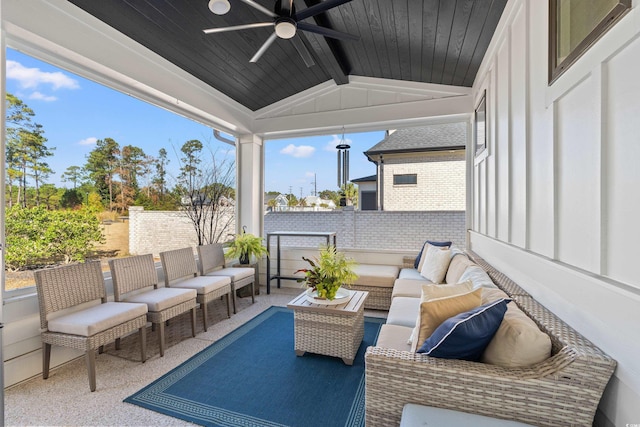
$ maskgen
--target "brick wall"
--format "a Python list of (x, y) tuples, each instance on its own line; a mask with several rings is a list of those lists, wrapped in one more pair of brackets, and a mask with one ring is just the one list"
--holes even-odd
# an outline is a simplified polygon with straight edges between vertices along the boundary
[[(443, 240), (450, 240), (460, 247), (464, 247), (466, 238), (465, 211), (405, 211), (401, 212), (338, 210), (331, 212), (272, 212), (265, 216), (265, 232), (284, 231), (336, 231), (338, 248), (407, 251), (418, 251), (426, 239)], [(324, 242), (323, 238), (287, 237), (281, 239), (281, 246), (316, 247)]]
[[(192, 221), (181, 211), (145, 211), (143, 207), (129, 207), (129, 250), (132, 255), (137, 255), (151, 253), (157, 256), (161, 252), (168, 250), (177, 249), (189, 246), (194, 247), (198, 245), (196, 232)], [(232, 221), (229, 228), (231, 234), (235, 233), (235, 225)], [(229, 215), (233, 215), (233, 209), (230, 209)]]
[[(323, 212), (271, 212), (265, 215), (265, 233), (277, 231), (335, 231), (337, 235), (337, 246), (341, 249), (356, 249), (380, 251), (405, 251), (411, 253), (419, 250), (425, 239), (450, 240), (460, 247), (465, 247), (465, 211), (358, 211), (350, 209)], [(196, 235), (191, 222), (183, 213), (174, 211), (146, 211), (141, 207), (130, 207), (129, 212), (129, 246), (131, 254), (141, 254), (150, 253), (157, 255), (162, 251), (197, 245)], [(324, 238), (312, 237), (286, 237), (281, 239), (281, 246), (316, 248), (325, 242)]]
[[(460, 151), (452, 153), (448, 152), (417, 155), (413, 154), (409, 157), (396, 155), (385, 157), (384, 170), (384, 211), (397, 211), (464, 210), (466, 205), (465, 194), (466, 181), (465, 177), (466, 165), (464, 151)], [(417, 174), (417, 185), (393, 185), (393, 174)]]

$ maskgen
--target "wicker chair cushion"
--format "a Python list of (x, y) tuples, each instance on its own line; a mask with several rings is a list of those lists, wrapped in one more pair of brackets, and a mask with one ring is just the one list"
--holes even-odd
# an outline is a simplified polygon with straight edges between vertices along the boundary
[(507, 305), (507, 310), (501, 324), (482, 356), (482, 362), (505, 367), (521, 367), (530, 366), (545, 360), (551, 356), (552, 343), (549, 336), (541, 331), (532, 319), (519, 309), (513, 301)]
[(472, 265), (466, 268), (458, 280), (461, 282), (463, 281), (470, 280), (474, 283), (474, 288), (484, 287), (493, 288), (497, 288), (497, 287), (485, 271), (480, 266), (476, 265)]
[(420, 280), (424, 282), (430, 282), (421, 275), (419, 270), (418, 270), (411, 268), (404, 268), (400, 270), (398, 277), (399, 279), (403, 279)]
[(441, 249), (437, 247), (429, 245), (427, 248), (425, 258), (424, 264), (420, 270), (420, 274), (427, 279), (435, 283), (442, 283), (445, 277), (451, 258), (451, 252), (447, 249)]
[(415, 404), (406, 404), (403, 409), (400, 427), (421, 427), (426, 426), (439, 427), (462, 426), (485, 427), (533, 427), (532, 425), (510, 420), (499, 419), (485, 416), (435, 407), (426, 406)]
[(419, 310), (420, 302), (420, 298), (401, 297), (397, 297), (392, 299), (391, 305), (389, 309), (389, 313), (387, 319), (387, 324), (406, 326), (413, 328), (416, 323), (416, 314)]
[(353, 284), (359, 285), (381, 287), (393, 287), (396, 279), (399, 273), (399, 269), (397, 266), (385, 265), (380, 265), (360, 264), (352, 268), (358, 277), (357, 277)]
[(195, 289), (198, 294), (206, 294), (215, 291), (228, 285), (232, 282), (230, 276), (200, 276), (191, 278), (173, 283), (170, 287), (177, 288)]
[[(395, 282), (392, 293), (392, 298), (399, 297), (405, 297), (420, 298), (422, 290), (422, 285), (429, 284), (431, 283), (425, 280), (401, 279), (397, 279)], [(440, 284), (435, 286), (441, 286)]]
[(500, 326), (510, 300), (506, 299), (502, 299), (476, 308), (448, 319), (440, 325), (417, 351), (433, 357), (474, 361), (480, 360), (484, 351)]
[(412, 341), (412, 351), (416, 351), (436, 330), (442, 324), (447, 320), (455, 316), (468, 311), (481, 305), (481, 294), (482, 290), (478, 289), (464, 294), (432, 299), (420, 303), (419, 318), (419, 326), (417, 332), (417, 338), (415, 334)]
[(191, 289), (169, 288), (159, 288), (154, 290), (133, 295), (127, 297), (122, 301), (138, 303), (143, 303), (147, 305), (149, 311), (154, 312), (158, 312), (182, 303), (196, 298), (197, 294), (195, 290)]
[(148, 310), (145, 304), (114, 302), (108, 302), (49, 320), (48, 325), (48, 330), (52, 332), (57, 332), (88, 337), (104, 331), (138, 317), (146, 314)]
[(447, 271), (445, 281), (449, 284), (455, 284), (460, 282), (460, 278), (468, 266), (477, 265), (470, 260), (469, 260), (465, 254), (457, 254), (451, 258), (451, 261)]
[(225, 276), (230, 277), (233, 282), (236, 282), (249, 277), (253, 277), (255, 274), (255, 268), (238, 268), (230, 267), (218, 270), (212, 271), (207, 273), (206, 276)]
[(402, 351), (409, 351), (411, 346), (408, 344), (408, 340), (412, 332), (412, 328), (404, 326), (384, 324), (381, 329), (377, 341), (376, 346), (381, 347), (394, 349)]

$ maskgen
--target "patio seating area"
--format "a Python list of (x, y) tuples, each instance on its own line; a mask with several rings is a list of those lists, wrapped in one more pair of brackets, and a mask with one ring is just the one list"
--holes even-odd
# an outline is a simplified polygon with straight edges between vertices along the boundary
[[(208, 313), (209, 329), (204, 333), (201, 322), (197, 322), (195, 339), (190, 336), (190, 316), (188, 312), (174, 318), (165, 329), (166, 347), (164, 358), (159, 355), (158, 335), (147, 330), (148, 344), (147, 361), (142, 365), (135, 335), (123, 341), (120, 351), (111, 345), (105, 347), (105, 352), (97, 358), (96, 366), (99, 389), (94, 393), (89, 393), (86, 384), (86, 372), (83, 359), (79, 358), (51, 371), (49, 379), (45, 380), (38, 376), (5, 390), (5, 426), (34, 425), (108, 425), (131, 426), (149, 425), (160, 426), (189, 425), (174, 418), (132, 405), (122, 403), (123, 399), (177, 366), (271, 306), (285, 306), (300, 292), (300, 288), (283, 288), (273, 290), (268, 296), (264, 288), (253, 305), (248, 297), (237, 299), (238, 313), (228, 318), (225, 304), (212, 304)], [(384, 312), (365, 311), (365, 315), (380, 317)]]

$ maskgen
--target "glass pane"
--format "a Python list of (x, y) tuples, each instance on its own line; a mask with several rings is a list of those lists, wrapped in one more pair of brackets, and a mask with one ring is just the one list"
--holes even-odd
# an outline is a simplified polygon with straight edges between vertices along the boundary
[(557, 63), (561, 63), (597, 26), (614, 8), (620, 2), (617, 0), (599, 0), (595, 2), (589, 2), (582, 0), (558, 0), (557, 5)]

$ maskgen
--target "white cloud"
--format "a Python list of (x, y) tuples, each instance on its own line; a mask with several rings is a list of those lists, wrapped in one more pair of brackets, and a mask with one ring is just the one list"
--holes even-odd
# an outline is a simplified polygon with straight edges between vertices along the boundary
[(21, 88), (28, 89), (34, 89), (41, 85), (50, 85), (53, 90), (64, 89), (76, 89), (80, 87), (77, 81), (62, 72), (46, 72), (42, 71), (38, 68), (28, 68), (16, 61), (8, 60), (6, 63), (6, 78), (13, 79), (18, 81)]
[(317, 174), (314, 172), (306, 172), (305, 175), (305, 177), (309, 177), (310, 178), (315, 176)]
[(344, 138), (344, 142), (342, 139), (342, 136), (336, 135), (332, 135), (332, 139), (325, 144), (324, 149), (326, 151), (335, 152), (336, 150), (336, 146), (342, 143), (348, 144), (350, 145), (352, 144), (352, 140), (348, 138)]
[(95, 137), (89, 137), (79, 141), (78, 145), (94, 145), (97, 141), (98, 139)]
[(46, 95), (38, 91), (36, 91), (29, 95), (29, 99), (38, 100), (40, 100), (48, 102), (56, 101), (58, 98), (54, 96)]
[(291, 155), (292, 157), (299, 158), (304, 158), (312, 156), (315, 151), (315, 147), (303, 145), (297, 146), (290, 144), (279, 151), (282, 154)]

